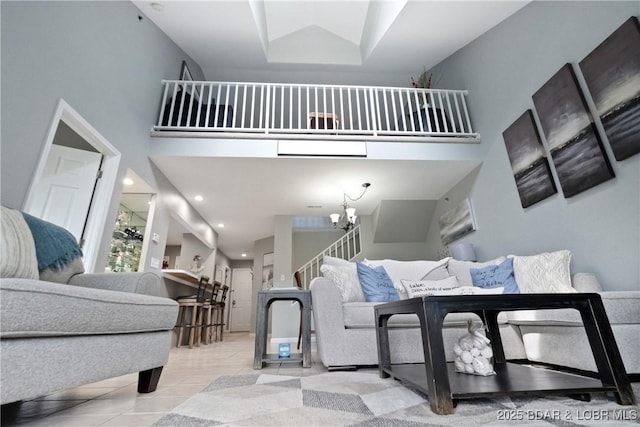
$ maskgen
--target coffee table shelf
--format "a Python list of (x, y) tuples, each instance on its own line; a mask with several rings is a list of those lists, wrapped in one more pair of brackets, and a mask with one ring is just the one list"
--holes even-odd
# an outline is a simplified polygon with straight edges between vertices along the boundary
[[(454, 413), (453, 400), (486, 396), (542, 393), (573, 394), (611, 391), (620, 405), (635, 405), (635, 397), (607, 317), (600, 295), (593, 293), (433, 296), (419, 297), (377, 305), (375, 311), (380, 376), (384, 378), (390, 376), (407, 382), (428, 395), (432, 412), (443, 415)], [(498, 314), (503, 311), (554, 309), (569, 308), (579, 310), (597, 367), (596, 378), (529, 365), (506, 361), (497, 319)], [(442, 330), (447, 313), (471, 312), (476, 314), (482, 319), (492, 346), (495, 376), (486, 377), (456, 373), (453, 364), (446, 361)], [(399, 314), (415, 314), (419, 318), (425, 363), (405, 365), (392, 363), (391, 357), (388, 322), (390, 317)]]
[[(483, 376), (460, 373), (456, 372), (454, 364), (450, 361), (447, 366), (451, 395), (452, 399), (467, 399), (471, 398), (538, 394), (572, 394), (616, 391), (615, 386), (603, 386), (600, 380), (575, 374), (557, 371), (549, 369), (516, 363), (507, 363), (496, 366), (496, 375), (488, 376)], [(393, 364), (390, 369), (384, 369), (390, 376), (428, 395), (426, 370), (424, 364)]]

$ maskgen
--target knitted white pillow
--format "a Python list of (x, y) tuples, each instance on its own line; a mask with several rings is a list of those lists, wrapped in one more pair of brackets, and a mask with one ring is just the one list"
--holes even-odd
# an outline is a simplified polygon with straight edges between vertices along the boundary
[(339, 266), (323, 264), (320, 268), (322, 275), (332, 281), (341, 294), (343, 302), (365, 302), (366, 300), (359, 281), (357, 273), (356, 264), (352, 262), (353, 266)]
[(2, 206), (0, 216), (1, 227), (0, 234), (1, 238), (0, 257), (0, 277), (38, 279), (39, 277), (35, 246), (31, 232), (21, 212), (13, 209)]
[(570, 267), (571, 252), (567, 250), (561, 250), (556, 252), (546, 253), (530, 256), (514, 256), (513, 264), (516, 281), (522, 293), (572, 293), (577, 292), (572, 286), (571, 282)]

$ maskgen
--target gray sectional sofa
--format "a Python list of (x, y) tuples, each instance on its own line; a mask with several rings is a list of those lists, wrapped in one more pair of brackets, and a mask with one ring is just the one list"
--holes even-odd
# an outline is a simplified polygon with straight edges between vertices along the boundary
[[(341, 369), (378, 364), (374, 315), (375, 302), (344, 301), (344, 281), (327, 273), (327, 277), (317, 277), (310, 283), (318, 354), (323, 364), (330, 369)], [(549, 363), (587, 371), (596, 371), (594, 359), (578, 312), (571, 309), (557, 310), (519, 311), (500, 314), (498, 318), (506, 359), (527, 359), (531, 361)], [(640, 291), (602, 292), (594, 276), (589, 274), (574, 274), (571, 279), (575, 292), (600, 292), (628, 374), (640, 375)], [(395, 315), (389, 321), (392, 361), (399, 363), (423, 362), (422, 344), (417, 317), (413, 315)], [(453, 344), (465, 333), (468, 319), (481, 321), (475, 314), (455, 313), (446, 317), (443, 335), (447, 360), (454, 361)]]
[[(74, 246), (61, 244), (68, 238), (63, 229), (46, 230), (35, 240), (21, 221), (19, 212), (2, 207), (2, 277), (0, 281), (0, 363), (1, 394), (0, 403), (4, 404), (41, 396), (67, 388), (135, 372), (139, 373), (138, 392), (151, 392), (155, 390), (163, 367), (167, 361), (171, 343), (171, 332), (176, 322), (178, 307), (176, 302), (166, 297), (167, 293), (163, 282), (158, 275), (151, 273), (120, 273), (84, 274), (81, 261), (76, 256), (79, 250), (73, 249), (57, 258), (57, 266), (37, 266), (41, 253)], [(39, 245), (38, 258), (35, 251), (35, 242)]]

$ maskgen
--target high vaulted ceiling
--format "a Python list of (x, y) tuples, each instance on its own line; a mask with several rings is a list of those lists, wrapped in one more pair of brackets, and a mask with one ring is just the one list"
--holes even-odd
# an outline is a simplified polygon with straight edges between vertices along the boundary
[[(284, 0), (144, 1), (134, 0), (134, 4), (200, 65), (207, 80), (220, 81), (256, 81), (309, 83), (390, 84), (388, 76), (395, 76), (398, 83), (409, 84), (409, 78), (435, 65), (523, 7), (530, 0), (496, 1), (473, 0), (469, 1), (393, 0), (378, 1), (358, 0), (328, 1)], [(308, 81), (308, 73), (313, 73), (315, 81)], [(359, 79), (350, 82), (343, 79)]]
[[(259, 0), (204, 1), (171, 0), (139, 1), (134, 4), (201, 67), (206, 80), (217, 81), (353, 84), (409, 87), (410, 79), (431, 68), (523, 7), (529, 1), (440, 1), (370, 0), (331, 1)], [(359, 214), (371, 215), (382, 200), (437, 200), (479, 163), (468, 161), (413, 161), (357, 159), (279, 159), (154, 156), (153, 161), (219, 234), (218, 246), (230, 259), (241, 259), (239, 255), (245, 251), (250, 259), (254, 241), (273, 235), (274, 215), (323, 216), (338, 209), (342, 201), (342, 191), (358, 192), (363, 182), (372, 182), (372, 186), (363, 199), (353, 204)], [(204, 194), (205, 201), (192, 202), (195, 194)], [(218, 221), (227, 224), (223, 230), (217, 227)]]

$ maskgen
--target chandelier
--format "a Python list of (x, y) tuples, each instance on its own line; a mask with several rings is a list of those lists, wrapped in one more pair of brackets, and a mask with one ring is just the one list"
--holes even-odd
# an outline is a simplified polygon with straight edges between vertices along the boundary
[(362, 186), (364, 189), (358, 197), (354, 198), (350, 197), (345, 191), (343, 194), (343, 202), (342, 206), (343, 210), (342, 214), (337, 213), (333, 213), (329, 215), (334, 228), (338, 228), (343, 229), (346, 233), (353, 228), (355, 224), (357, 217), (355, 214), (356, 209), (349, 206), (347, 202), (347, 198), (351, 201), (356, 201), (362, 198), (371, 184), (369, 183), (363, 183)]

